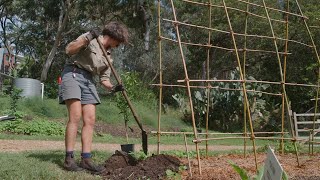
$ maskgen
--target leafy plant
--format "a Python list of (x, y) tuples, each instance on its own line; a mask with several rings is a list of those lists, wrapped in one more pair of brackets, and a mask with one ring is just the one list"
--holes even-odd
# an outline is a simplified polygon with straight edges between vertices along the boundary
[[(296, 143), (295, 145), (293, 144), (295, 143), (286, 141), (284, 143), (284, 152), (291, 153), (296, 152), (295, 147), (296, 144), (296, 146), (299, 152), (301, 148), (302, 148), (300, 143)], [(279, 145), (279, 149), (281, 148)]]
[[(128, 95), (131, 99), (139, 100), (143, 100), (143, 102), (149, 103), (155, 99), (153, 93), (143, 86), (143, 84), (141, 80), (139, 80), (139, 73), (128, 72), (127, 73), (121, 74), (121, 78), (125, 87), (125, 89)], [(130, 110), (128, 104), (126, 100), (123, 96), (122, 93), (117, 93), (116, 96), (116, 105), (120, 110), (120, 114), (122, 114), (125, 125), (127, 142), (128, 144), (128, 132), (127, 134), (128, 126), (128, 122), (130, 119)]]
[(138, 161), (147, 159), (149, 156), (150, 155), (146, 155), (143, 151), (137, 151), (135, 152), (130, 152), (129, 154), (137, 160), (138, 160)]
[(246, 170), (242, 168), (233, 162), (231, 161), (229, 161), (229, 163), (233, 168), (240, 176), (242, 180), (249, 180), (249, 176)]
[[(232, 132), (241, 130), (243, 127), (243, 121), (244, 113), (243, 111), (244, 105), (243, 91), (235, 91), (243, 88), (240, 82), (217, 82), (212, 84), (213, 85), (220, 88), (212, 89), (210, 92), (210, 104), (209, 125), (210, 127), (220, 131), (225, 131)], [(262, 93), (256, 93), (248, 92), (247, 94), (250, 106), (252, 120), (258, 128), (261, 122), (261, 121), (265, 121), (269, 117), (269, 113), (266, 108), (267, 103), (262, 97)], [(195, 113), (198, 119), (204, 123), (205, 121), (204, 114), (205, 116), (207, 105), (207, 94), (200, 91), (195, 91), (193, 101)], [(256, 83), (247, 83), (245, 88), (259, 91), (263, 91), (270, 87), (268, 85)], [(239, 80), (240, 78), (239, 70), (235, 69), (229, 73), (229, 79), (234, 80)], [(255, 78), (249, 76), (245, 79), (251, 80), (255, 80)], [(234, 89), (234, 91), (230, 91), (230, 89)]]
[(55, 136), (59, 136), (64, 135), (65, 128), (63, 124), (58, 122), (56, 122), (40, 119), (36, 119), (31, 121), (27, 121), (19, 119), (16, 121), (7, 121), (0, 124), (0, 132), (6, 131), (9, 132), (17, 134), (32, 135), (42, 135)]
[(167, 171), (166, 169), (166, 178), (167, 178), (171, 180), (180, 180), (181, 179), (181, 175), (177, 172), (171, 171), (173, 170), (168, 169)]
[(178, 172), (172, 171), (174, 170), (168, 169), (166, 171), (166, 178), (170, 180), (180, 180), (182, 179), (181, 174), (180, 172), (186, 170), (187, 170), (187, 166), (179, 166), (179, 168)]
[(21, 89), (14, 87), (13, 88), (11, 92), (10, 110), (10, 115), (15, 115), (15, 114), (17, 111), (18, 101), (21, 97), (22, 89)]
[(129, 108), (128, 104), (125, 99), (122, 95), (118, 95), (117, 93), (116, 100), (116, 104), (119, 109), (120, 109), (120, 114), (124, 115), (123, 116), (125, 126), (126, 136), (127, 143), (129, 143), (128, 140), (128, 134), (127, 130), (128, 130), (129, 112)]
[(181, 94), (177, 93), (177, 94), (172, 95), (172, 98), (175, 100), (178, 105), (180, 111), (185, 114), (188, 113), (188, 104), (185, 99)]
[[(229, 161), (229, 163), (233, 168), (240, 176), (242, 180), (262, 180), (262, 179), (264, 172), (264, 166), (259, 167), (259, 168), (256, 175), (255, 175), (250, 178), (250, 177), (247, 171), (243, 168), (242, 168), (233, 162), (231, 161)], [(288, 177), (285, 171), (283, 171), (282, 176), (282, 180), (288, 180)]]

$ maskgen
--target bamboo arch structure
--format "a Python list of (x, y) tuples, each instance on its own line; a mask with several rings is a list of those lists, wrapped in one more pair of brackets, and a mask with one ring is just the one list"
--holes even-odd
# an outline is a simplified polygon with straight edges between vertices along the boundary
[[(303, 140), (297, 138), (295, 135), (291, 118), (289, 120), (290, 128), (290, 132), (285, 132), (284, 126), (285, 124), (285, 113), (290, 111), (289, 100), (286, 90), (287, 86), (296, 86), (316, 88), (315, 103), (315, 112), (316, 114), (319, 94), (319, 85), (320, 75), (318, 72), (318, 80), (317, 84), (302, 84), (290, 82), (286, 82), (287, 59), (290, 54), (288, 50), (288, 44), (293, 43), (310, 48), (314, 53), (319, 66), (320, 60), (318, 51), (307, 22), (308, 18), (304, 15), (298, 0), (284, 0), (285, 8), (283, 9), (269, 7), (264, 0), (259, 4), (255, 3), (251, 0), (234, 0), (234, 2), (245, 4), (246, 9), (241, 9), (236, 7), (232, 7), (230, 2), (223, 0), (218, 1), (216, 0), (198, 1), (194, 0), (167, 0), (171, 6), (172, 14), (172, 19), (162, 18), (161, 13), (162, 8), (161, 0), (158, 0), (158, 35), (159, 57), (159, 84), (152, 84), (159, 87), (158, 130), (152, 133), (157, 134), (158, 142), (158, 153), (160, 153), (160, 140), (162, 134), (188, 134), (184, 132), (167, 132), (161, 131), (161, 116), (162, 108), (163, 88), (170, 87), (176, 87), (185, 88), (187, 91), (192, 120), (193, 132), (194, 137), (193, 141), (196, 147), (199, 173), (201, 176), (201, 165), (199, 147), (199, 143), (206, 142), (206, 153), (208, 153), (208, 140), (231, 139), (244, 139), (244, 154), (246, 154), (246, 140), (250, 139), (252, 143), (256, 169), (257, 165), (256, 139), (268, 139), (279, 140), (283, 154), (284, 150), (284, 140), (292, 141), (294, 145), (298, 166), (299, 164), (299, 157), (296, 142)], [(215, 133), (218, 134), (226, 134), (241, 135), (243, 136), (213, 138), (209, 138), (209, 134), (216, 134), (208, 131), (210, 100), (210, 90), (215, 88), (230, 91), (241, 91), (243, 95), (244, 133)], [(250, 110), (250, 105), (247, 94), (249, 92), (261, 93), (281, 97), (282, 106), (281, 113), (281, 132), (254, 132)], [(275, 54), (279, 69), (280, 78), (280, 82), (249, 80), (245, 78), (247, 53), (270, 53)], [(162, 40), (171, 42), (177, 45), (179, 49), (185, 78), (177, 82), (185, 85), (163, 84), (163, 68), (162, 64), (163, 60)], [(210, 76), (210, 49), (216, 49), (223, 50), (234, 53), (237, 66), (239, 70), (240, 76), (240, 80), (216, 79)], [(206, 68), (206, 79), (190, 79), (189, 76), (183, 46), (193, 46), (202, 47), (207, 49)], [(179, 21), (176, 11), (175, 4), (178, 1), (181, 3), (185, 3), (189, 6), (199, 6), (208, 9), (209, 18), (207, 26), (194, 25), (190, 23)], [(191, 91), (192, 88), (200, 88), (205, 89), (207, 98), (206, 117), (206, 130), (204, 139), (200, 139), (197, 130)], [(309, 40), (312, 44), (295, 40), (289, 38), (289, 16), (300, 18), (307, 31)], [(180, 26), (186, 26), (190, 28), (194, 28), (208, 31), (208, 39), (207, 44), (202, 44), (198, 42), (186, 42), (182, 41), (180, 31)], [(248, 33), (248, 20), (251, 16), (268, 22), (270, 35), (257, 35)], [(275, 50), (253, 49), (248, 48), (248, 37), (271, 40)], [(227, 25), (229, 29), (226, 30), (215, 28), (212, 22), (213, 8), (219, 8), (224, 11)], [(246, 83), (260, 83), (278, 85), (281, 87), (281, 93), (273, 93), (247, 89)], [(244, 33), (235, 32), (230, 17), (230, 11), (235, 11), (243, 13), (245, 18), (244, 29)], [(221, 33), (229, 35), (232, 43), (232, 47), (224, 47), (211, 44), (211, 37), (214, 32)], [(165, 37), (162, 33), (162, 22), (171, 23), (174, 27), (176, 38)], [(240, 89), (223, 88), (211, 86), (211, 82), (234, 82), (242, 84)], [(280, 37), (275, 34), (273, 22), (282, 23), (285, 27), (285, 37)], [(280, 134), (280, 137), (255, 137), (258, 133), (269, 134)], [(277, 19), (270, 17), (270, 13), (281, 13), (285, 15), (283, 19)], [(263, 16), (250, 11), (251, 7), (259, 8), (265, 12)], [(290, 12), (290, 2), (295, 4), (298, 8), (298, 13)], [(243, 49), (239, 48), (239, 44), (236, 37), (244, 37)], [(205, 86), (191, 86), (190, 82), (200, 82), (205, 83)], [(280, 53), (278, 42), (280, 41), (284, 43), (284, 50)], [(313, 123), (313, 132), (315, 129), (316, 116), (314, 116)], [(285, 137), (285, 133), (289, 133), (291, 137)], [(316, 143), (312, 137), (311, 143)]]

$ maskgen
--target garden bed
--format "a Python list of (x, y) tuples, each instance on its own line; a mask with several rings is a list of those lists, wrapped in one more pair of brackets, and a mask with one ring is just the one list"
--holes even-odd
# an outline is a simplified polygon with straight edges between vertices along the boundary
[[(191, 169), (192, 175), (191, 177), (189, 169), (181, 171), (184, 167), (188, 167), (188, 160), (185, 158), (177, 158), (173, 156), (165, 155), (154, 155), (142, 161), (137, 161), (127, 154), (116, 150), (116, 153), (106, 160), (105, 165), (107, 170), (101, 175), (107, 179), (141, 179), (145, 178), (150, 179), (164, 179), (169, 177), (173, 180), (175, 177), (190, 180), (226, 180), (230, 179), (234, 180), (241, 179), (239, 174), (233, 169), (229, 162), (231, 161), (246, 171), (251, 178), (256, 174), (255, 165), (255, 160), (253, 154), (248, 155), (245, 159), (243, 155), (222, 155), (206, 158), (201, 158), (201, 164), (202, 174), (199, 176), (198, 162), (195, 158), (191, 159)], [(297, 159), (295, 154), (277, 154), (276, 156), (290, 179), (297, 180), (316, 180), (320, 179), (320, 153), (312, 156), (306, 155), (300, 155), (299, 157), (300, 167), (297, 163)], [(257, 156), (258, 167), (262, 166), (266, 158), (266, 153), (259, 153)]]
[[(254, 156), (255, 155), (251, 154), (244, 158), (244, 155), (223, 155), (206, 158), (201, 158), (201, 165), (202, 173), (200, 177), (197, 163), (198, 165), (197, 159), (192, 159), (191, 164), (192, 174), (192, 178), (188, 173), (188, 171), (184, 171), (182, 174), (183, 179), (193, 180), (204, 179), (218, 180), (227, 179), (241, 179), (239, 174), (237, 174), (228, 161), (231, 161), (247, 171), (251, 178), (256, 173), (255, 168), (255, 163)], [(290, 179), (297, 180), (316, 180), (320, 179), (320, 154), (315, 154), (314, 156), (310, 156), (306, 154), (300, 155), (299, 156), (300, 167), (297, 163), (297, 159), (295, 154), (288, 154), (282, 155), (280, 154), (276, 154), (277, 158)], [(266, 154), (260, 154), (260, 152), (257, 156), (258, 167), (262, 166), (266, 158)], [(187, 159), (181, 159), (182, 163), (188, 164)]]

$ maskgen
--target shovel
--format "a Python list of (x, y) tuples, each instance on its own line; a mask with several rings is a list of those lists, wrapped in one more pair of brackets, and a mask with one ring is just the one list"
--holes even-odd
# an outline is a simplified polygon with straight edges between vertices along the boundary
[[(127, 94), (125, 90), (121, 92), (123, 93), (122, 94), (126, 100), (131, 111), (139, 127), (142, 132), (142, 147), (143, 151), (147, 156), (148, 148), (148, 139), (146, 131), (144, 130), (140, 120), (139, 119), (137, 115)], [(108, 63), (104, 62), (105, 64), (106, 65), (111, 68), (111, 70), (118, 84), (122, 84), (121, 80), (113, 66), (109, 58), (108, 57), (106, 52), (101, 42), (97, 37), (96, 39)]]

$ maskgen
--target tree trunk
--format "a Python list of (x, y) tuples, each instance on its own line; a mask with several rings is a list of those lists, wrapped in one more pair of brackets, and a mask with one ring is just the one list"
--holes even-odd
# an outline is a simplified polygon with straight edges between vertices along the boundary
[[(3, 91), (3, 78), (1, 74), (0, 75), (0, 89), (1, 93), (0, 91), (1, 95)], [(0, 69), (1, 71), (1, 66)], [(1, 72), (0, 71), (0, 73), (1, 73)]]
[(41, 80), (42, 82), (46, 80), (47, 78), (47, 74), (52, 63), (55, 55), (57, 51), (58, 47), (59, 44), (62, 37), (62, 33), (64, 30), (67, 24), (68, 17), (71, 5), (70, 0), (66, 0), (66, 2), (61, 1), (63, 5), (62, 5), (59, 18), (59, 23), (57, 35), (56, 35), (54, 44), (47, 58), (42, 70), (41, 76)]
[(146, 4), (145, 4), (141, 6), (141, 10), (143, 13), (144, 32), (144, 40), (145, 50), (147, 51), (149, 50), (150, 34), (151, 15), (151, 13)]

